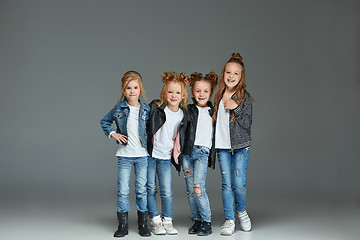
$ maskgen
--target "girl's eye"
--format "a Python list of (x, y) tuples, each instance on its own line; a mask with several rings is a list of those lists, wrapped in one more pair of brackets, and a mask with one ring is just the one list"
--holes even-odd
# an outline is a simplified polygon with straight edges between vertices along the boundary
[(235, 75), (238, 75), (238, 73), (235, 73)]

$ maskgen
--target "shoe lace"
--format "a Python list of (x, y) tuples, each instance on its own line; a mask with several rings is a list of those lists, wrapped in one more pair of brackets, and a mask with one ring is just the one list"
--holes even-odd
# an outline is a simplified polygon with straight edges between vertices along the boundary
[(161, 228), (162, 226), (161, 222), (153, 222), (152, 225), (156, 228)]
[(168, 228), (173, 228), (173, 226), (172, 222), (164, 221), (163, 224), (165, 226)]
[(250, 219), (246, 211), (244, 211), (244, 212), (239, 214), (239, 217), (242, 222), (246, 222), (250, 221)]
[(234, 223), (230, 220), (226, 220), (222, 227), (220, 228), (224, 229), (227, 228), (231, 228), (233, 224)]

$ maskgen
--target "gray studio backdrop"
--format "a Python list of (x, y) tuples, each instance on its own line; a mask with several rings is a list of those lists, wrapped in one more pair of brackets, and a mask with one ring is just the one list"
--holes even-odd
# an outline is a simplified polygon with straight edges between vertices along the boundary
[[(102, 133), (99, 122), (120, 96), (120, 78), (128, 70), (136, 70), (142, 74), (148, 102), (158, 97), (162, 87), (161, 73), (165, 71), (207, 73), (212, 70), (219, 73), (233, 51), (243, 55), (246, 68), (247, 88), (255, 100), (254, 105), (251, 152), (248, 169), (248, 199), (263, 201), (272, 198), (296, 197), (300, 199), (317, 198), (359, 202), (358, 177), (359, 162), (360, 82), (360, 16), (359, 1), (143, 1), (1, 1), (0, 5), (0, 178), (1, 206), (26, 206), (30, 204), (71, 204), (76, 201), (107, 201), (115, 206), (116, 176), (116, 144)], [(209, 170), (207, 184), (213, 210), (221, 212), (221, 182), (218, 164), (215, 170)], [(186, 202), (183, 176), (173, 172), (175, 203)]]

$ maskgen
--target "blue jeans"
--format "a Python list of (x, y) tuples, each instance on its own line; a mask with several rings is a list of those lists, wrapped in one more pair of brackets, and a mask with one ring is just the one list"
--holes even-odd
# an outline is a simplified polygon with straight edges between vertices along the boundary
[(235, 208), (237, 212), (241, 212), (245, 210), (246, 196), (246, 178), (247, 166), (249, 154), (249, 148), (245, 148), (232, 151), (228, 149), (217, 149), (219, 162), (222, 178), (222, 196), (224, 212), (225, 216), (225, 220), (235, 220), (234, 215), (234, 196), (235, 198)]
[(129, 184), (131, 169), (132, 164), (134, 164), (135, 180), (136, 205), (138, 211), (143, 212), (147, 212), (147, 193), (146, 189), (147, 173), (147, 157), (118, 157), (118, 178), (117, 207), (117, 211), (122, 213), (130, 211), (128, 196), (129, 192)]
[[(199, 146), (195, 145), (193, 149), (192, 156), (184, 155), (182, 161), (182, 167), (184, 171), (188, 199), (193, 220), (204, 221), (211, 222), (211, 213), (209, 201), (206, 191), (205, 184), (208, 164), (209, 148), (203, 146)], [(202, 192), (196, 194), (194, 191), (196, 188)]]
[(156, 180), (156, 175), (158, 180), (160, 192), (162, 213), (162, 217), (167, 217), (172, 218), (172, 201), (173, 201), (172, 197), (171, 176), (171, 159), (166, 160), (148, 157), (147, 182), (147, 192), (148, 198), (147, 198), (149, 217), (152, 218), (159, 215), (156, 200), (157, 189)]

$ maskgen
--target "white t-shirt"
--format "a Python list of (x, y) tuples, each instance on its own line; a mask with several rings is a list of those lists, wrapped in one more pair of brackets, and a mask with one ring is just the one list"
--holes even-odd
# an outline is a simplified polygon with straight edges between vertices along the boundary
[(229, 114), (230, 110), (225, 110), (224, 105), (222, 99), (219, 104), (217, 115), (216, 127), (215, 138), (215, 148), (218, 149), (231, 149), (230, 133), (229, 126)]
[(197, 126), (194, 145), (204, 146), (210, 148), (211, 148), (212, 144), (213, 125), (211, 116), (209, 115), (209, 111), (210, 107), (201, 107), (197, 106), (198, 110), (198, 113)]
[(165, 107), (166, 120), (160, 129), (156, 132), (154, 137), (152, 157), (160, 159), (170, 159), (172, 151), (174, 144), (174, 140), (177, 134), (178, 129), (181, 122), (183, 118), (183, 111), (180, 109), (176, 112), (171, 111), (168, 107)]
[(147, 151), (144, 147), (142, 147), (140, 140), (138, 124), (139, 112), (139, 108), (135, 107), (129, 105), (130, 109), (129, 115), (127, 121), (127, 132), (128, 136), (126, 145), (119, 144), (119, 147), (117, 151), (116, 156), (127, 157), (141, 157), (148, 156)]

